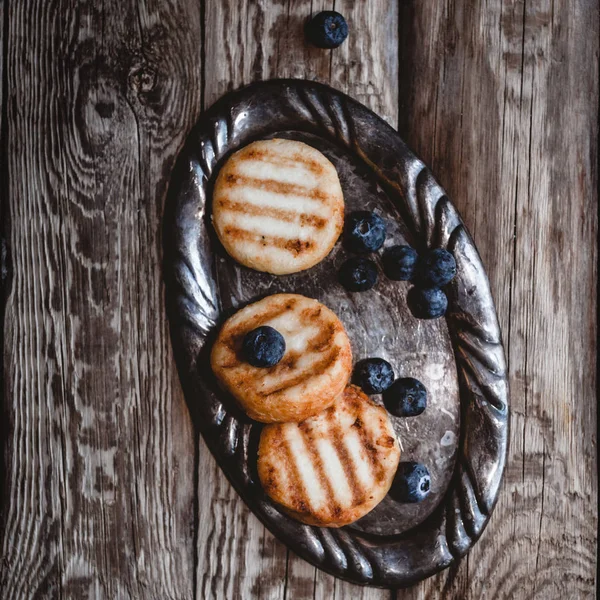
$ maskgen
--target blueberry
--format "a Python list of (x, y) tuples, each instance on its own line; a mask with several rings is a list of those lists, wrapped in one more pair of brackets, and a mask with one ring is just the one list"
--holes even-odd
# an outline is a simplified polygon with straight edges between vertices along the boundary
[(415, 283), (420, 286), (426, 288), (431, 288), (442, 287), (451, 281), (456, 274), (456, 262), (452, 254), (445, 249), (437, 248), (439, 249), (430, 250), (421, 256), (418, 262), (415, 274)]
[(323, 11), (314, 16), (311, 20), (307, 22), (305, 29), (306, 36), (310, 43), (319, 48), (330, 49), (336, 48), (344, 42), (348, 35), (348, 25), (344, 17), (339, 13), (335, 11)]
[(378, 394), (383, 392), (392, 385), (394, 378), (394, 374), (393, 369), (390, 363), (380, 358), (370, 358), (360, 361), (356, 366), (354, 375), (356, 383), (368, 394)]
[(423, 288), (413, 287), (408, 291), (407, 302), (414, 316), (421, 319), (432, 319), (442, 317), (446, 312), (448, 305), (448, 301), (444, 292), (437, 288)]
[(399, 417), (411, 417), (420, 415), (427, 408), (427, 391), (425, 387), (419, 380), (412, 378), (403, 378), (395, 381), (385, 392), (383, 397), (384, 403), (388, 411), (392, 414)]
[(285, 353), (286, 345), (283, 336), (275, 329), (269, 326), (261, 326), (247, 333), (243, 342), (243, 353), (246, 359), (252, 366), (259, 367), (271, 367), (280, 362)]
[(423, 501), (429, 494), (431, 490), (431, 477), (429, 471), (423, 464), (415, 462), (400, 462), (392, 487), (391, 492), (392, 497), (401, 502), (414, 503)]
[(386, 234), (386, 228), (384, 220), (374, 213), (367, 211), (357, 211), (350, 214), (346, 219), (345, 232), (345, 240), (346, 246), (350, 251), (358, 253), (367, 253), (374, 252), (380, 248), (384, 242)]
[(383, 257), (383, 265), (384, 271), (388, 278), (394, 280), (410, 280), (413, 276), (418, 257), (417, 253), (412, 247), (404, 245), (396, 245), (385, 250)]
[(354, 292), (359, 292), (369, 290), (376, 284), (378, 276), (377, 268), (374, 262), (368, 259), (360, 257), (354, 257), (345, 261), (342, 265), (339, 272), (339, 282), (348, 290)]

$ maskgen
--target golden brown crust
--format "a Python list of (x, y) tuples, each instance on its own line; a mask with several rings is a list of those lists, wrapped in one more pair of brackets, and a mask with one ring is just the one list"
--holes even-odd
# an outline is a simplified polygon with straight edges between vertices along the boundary
[(255, 142), (243, 148), (231, 156), (222, 167), (215, 183), (213, 194), (213, 223), (218, 237), (229, 254), (239, 262), (251, 268), (276, 274), (289, 274), (312, 267), (329, 254), (342, 231), (344, 212), (343, 194), (335, 168), (322, 153), (304, 143), (291, 140), (274, 139)]
[[(211, 366), (218, 379), (235, 398), (250, 417), (258, 421), (267, 423), (303, 420), (331, 405), (347, 384), (352, 368), (352, 356), (350, 342), (342, 324), (331, 310), (315, 300), (294, 294), (279, 294), (270, 296), (239, 311), (224, 324), (213, 347), (211, 355)], [(286, 342), (286, 352), (280, 363), (270, 368), (256, 368), (247, 363), (241, 356), (241, 349), (244, 337), (250, 330), (263, 325), (270, 325), (282, 334)]]
[(400, 450), (393, 427), (385, 409), (372, 402), (358, 387), (350, 385), (331, 407), (299, 423), (284, 423), (265, 426), (262, 431), (258, 451), (258, 475), (265, 492), (291, 516), (307, 524), (330, 527), (338, 527), (354, 522), (372, 510), (385, 496), (389, 490), (399, 462)]

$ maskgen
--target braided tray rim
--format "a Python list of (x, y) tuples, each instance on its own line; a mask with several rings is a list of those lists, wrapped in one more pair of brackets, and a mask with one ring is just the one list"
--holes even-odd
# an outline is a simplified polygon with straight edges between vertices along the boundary
[[(429, 171), (386, 122), (358, 102), (325, 85), (302, 80), (274, 80), (254, 84), (225, 96), (203, 115), (189, 137), (173, 174), (165, 214), (164, 241), (164, 269), (171, 334), (178, 370), (192, 415), (210, 450), (241, 497), (269, 530), (307, 561), (336, 576), (357, 583), (385, 587), (405, 587), (446, 568), (469, 551), (487, 525), (498, 496), (506, 457), (509, 421), (507, 373), (500, 331), (487, 276), (474, 244), (455, 208)], [(390, 191), (408, 228), (423, 247), (445, 247), (455, 255), (459, 272), (447, 291), (449, 304), (446, 319), (453, 347), (458, 376), (461, 411), (461, 435), (454, 475), (442, 501), (424, 523), (402, 535), (380, 538), (345, 529), (329, 529), (303, 525), (278, 511), (253, 479), (249, 463), (255, 460), (250, 445), (250, 424), (228, 411), (199, 375), (198, 361), (202, 359), (202, 350), (221, 318), (210, 240), (206, 232), (206, 207), (213, 171), (225, 155), (251, 141), (284, 130), (296, 130), (319, 135), (355, 154), (372, 170), (381, 186)]]

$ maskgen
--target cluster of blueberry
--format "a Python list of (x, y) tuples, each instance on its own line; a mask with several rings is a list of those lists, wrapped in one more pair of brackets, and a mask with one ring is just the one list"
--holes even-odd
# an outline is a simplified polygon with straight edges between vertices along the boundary
[[(399, 417), (411, 417), (420, 415), (427, 408), (427, 391), (425, 387), (419, 380), (412, 378), (403, 378), (395, 379), (395, 374), (390, 363), (380, 358), (369, 358), (359, 362), (355, 368), (354, 377), (355, 382), (368, 394), (383, 394), (383, 400), (387, 410), (392, 414)], [(431, 488), (431, 479), (428, 469), (420, 463), (412, 462), (404, 462), (400, 464), (391, 492), (400, 502), (420, 502), (428, 496)]]
[[(366, 254), (375, 252), (383, 245), (386, 235), (386, 226), (382, 218), (376, 214), (368, 211), (357, 211), (352, 213), (347, 217), (344, 232), (344, 243), (348, 250), (357, 254)], [(339, 272), (339, 280), (349, 291), (356, 292), (366, 291), (374, 287), (378, 279), (378, 270), (376, 265), (373, 261), (362, 256), (348, 258), (342, 265)]]
[[(439, 318), (445, 314), (448, 304), (446, 295), (441, 288), (449, 283), (456, 274), (456, 263), (452, 253), (440, 248), (426, 251), (421, 257), (411, 246), (397, 245), (385, 250), (382, 257), (383, 269), (388, 278), (397, 281), (412, 281), (414, 285), (409, 292), (407, 299), (412, 312), (417, 317), (423, 319)], [(374, 253), (382, 247), (386, 236), (386, 228), (384, 220), (375, 213), (367, 211), (358, 211), (350, 214), (346, 221), (345, 232), (345, 245), (349, 251), (359, 254)], [(348, 258), (342, 265), (339, 272), (339, 280), (350, 292), (361, 292), (373, 288), (378, 278), (378, 270), (375, 262), (362, 256)]]
[[(453, 255), (444, 249), (431, 250), (420, 256), (411, 246), (397, 245), (385, 250), (382, 258), (383, 270), (389, 279), (397, 281), (412, 281), (414, 285), (408, 295), (409, 306), (416, 317), (425, 319), (438, 318), (445, 314), (448, 302), (446, 296), (441, 287), (450, 282), (456, 273), (456, 264)], [(386, 236), (386, 222), (374, 212), (358, 211), (350, 214), (345, 222), (344, 245), (349, 251), (359, 255), (347, 259), (342, 265), (339, 272), (339, 280), (350, 292), (361, 292), (373, 288), (378, 278), (377, 264), (363, 255), (376, 252), (383, 246)], [(370, 358), (357, 363), (354, 375), (355, 382), (368, 394), (383, 394), (383, 402), (390, 413), (398, 417), (411, 417), (420, 415), (427, 407), (427, 390), (421, 382), (413, 378), (396, 378), (390, 363), (380, 358)], [(399, 468), (391, 492), (399, 500), (405, 502), (419, 502), (425, 499), (431, 491), (431, 478), (428, 470), (423, 464), (415, 462), (402, 462)]]
[[(456, 263), (453, 255), (445, 249), (438, 248), (426, 251), (421, 257), (416, 258), (416, 266), (411, 279), (414, 285), (409, 292), (407, 298), (408, 304), (415, 316), (424, 319), (439, 318), (445, 314), (448, 306), (447, 296), (441, 288), (449, 283), (456, 276)], [(386, 259), (384, 254), (384, 265)]]

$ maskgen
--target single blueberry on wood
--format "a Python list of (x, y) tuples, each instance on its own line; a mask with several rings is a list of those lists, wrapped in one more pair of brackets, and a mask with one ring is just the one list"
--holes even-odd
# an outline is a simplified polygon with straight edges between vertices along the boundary
[(432, 319), (442, 317), (446, 312), (448, 305), (447, 295), (441, 290), (437, 288), (424, 288), (414, 287), (409, 290), (407, 297), (407, 303), (414, 316), (421, 319)]
[(412, 247), (405, 245), (396, 245), (385, 250), (382, 258), (384, 271), (387, 277), (392, 280), (403, 281), (411, 280), (413, 277), (418, 258), (418, 254)]
[(384, 393), (383, 397), (384, 403), (388, 411), (392, 414), (399, 417), (411, 417), (420, 415), (427, 408), (427, 391), (425, 387), (419, 380), (412, 378), (402, 378), (395, 381)]
[(355, 382), (368, 394), (378, 394), (383, 392), (391, 386), (394, 380), (394, 372), (390, 363), (380, 358), (371, 358), (360, 361), (356, 366), (354, 376)]
[(305, 34), (309, 42), (318, 48), (329, 49), (337, 48), (344, 42), (348, 35), (348, 25), (344, 17), (339, 13), (335, 11), (322, 11), (309, 20), (305, 27)]
[(242, 348), (244, 356), (248, 363), (253, 366), (262, 368), (274, 366), (280, 362), (285, 353), (286, 345), (283, 336), (275, 329), (269, 326), (261, 326), (247, 333), (244, 339)]
[(415, 284), (425, 288), (432, 288), (441, 287), (447, 284), (455, 277), (457, 268), (454, 256), (446, 250), (438, 247), (437, 249), (429, 250), (420, 256), (416, 267), (415, 276)]
[(415, 462), (404, 462), (400, 463), (390, 491), (390, 495), (399, 502), (414, 503), (421, 502), (428, 496), (431, 491), (431, 477), (429, 471), (423, 464)]
[(344, 262), (341, 267), (339, 273), (339, 282), (348, 290), (354, 292), (361, 292), (371, 289), (376, 283), (378, 278), (377, 267), (374, 262), (368, 259), (360, 257), (352, 257)]
[(369, 253), (377, 251), (384, 243), (386, 235), (386, 227), (385, 222), (381, 217), (374, 213), (369, 211), (357, 211), (350, 214), (346, 219), (344, 235), (346, 248), (350, 251), (358, 253)]

